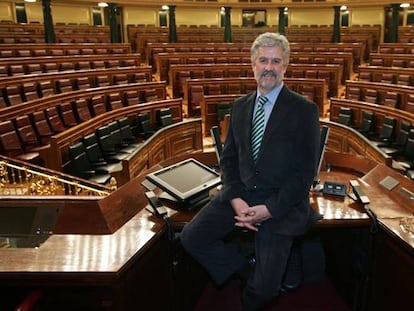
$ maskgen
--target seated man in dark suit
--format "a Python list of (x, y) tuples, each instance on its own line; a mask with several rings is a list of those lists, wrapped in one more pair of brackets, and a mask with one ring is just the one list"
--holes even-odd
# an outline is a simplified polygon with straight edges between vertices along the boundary
[[(251, 47), (251, 58), (252, 66), (258, 90), (236, 100), (232, 106), (228, 131), (220, 161), (223, 187), (207, 206), (201, 209), (197, 216), (184, 227), (181, 236), (182, 246), (208, 270), (212, 278), (218, 285), (223, 284), (233, 276), (238, 274), (246, 279), (246, 285), (242, 293), (243, 310), (258, 310), (278, 296), (289, 255), (295, 237), (303, 235), (318, 217), (309, 204), (309, 190), (315, 176), (320, 142), (319, 114), (317, 105), (291, 90), (282, 82), (289, 62), (290, 48), (285, 36), (275, 33), (264, 33), (256, 38)], [(235, 248), (225, 242), (225, 238), (237, 228), (250, 230), (254, 233), (255, 253), (255, 266), (249, 269), (248, 259)]]

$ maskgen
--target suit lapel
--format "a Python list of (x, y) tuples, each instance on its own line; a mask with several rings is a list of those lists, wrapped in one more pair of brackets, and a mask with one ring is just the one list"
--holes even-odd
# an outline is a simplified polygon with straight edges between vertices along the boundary
[(263, 148), (268, 143), (274, 132), (279, 129), (281, 124), (284, 124), (288, 116), (289, 106), (288, 101), (289, 103), (289, 90), (285, 85), (281, 91), (277, 99), (274, 107), (272, 111), (267, 124), (266, 127), (259, 154), (259, 158)]

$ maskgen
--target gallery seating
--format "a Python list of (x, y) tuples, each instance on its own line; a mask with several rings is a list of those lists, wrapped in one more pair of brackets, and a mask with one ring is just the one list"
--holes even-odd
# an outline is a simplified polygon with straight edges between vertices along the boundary
[(23, 147), (21, 143), (17, 132), (12, 122), (9, 119), (8, 121), (4, 121), (0, 123), (0, 150), (1, 154), (10, 157), (35, 164), (41, 164), (40, 156), (38, 152), (25, 152)]
[(402, 154), (405, 148), (411, 128), (411, 124), (408, 122), (402, 121), (404, 122), (401, 122), (399, 131), (397, 132), (396, 139), (390, 143), (386, 144), (388, 145), (383, 145), (379, 146), (381, 150), (385, 153), (394, 157)]
[(353, 111), (351, 108), (345, 107), (340, 107), (338, 118), (338, 122), (344, 125), (352, 127), (353, 125)]
[(384, 116), (380, 130), (379, 135), (376, 137), (371, 137), (371, 142), (379, 147), (390, 144), (394, 141), (397, 122), (396, 118), (388, 116)]
[(158, 127), (161, 128), (172, 124), (173, 122), (171, 111), (169, 108), (165, 108), (157, 110), (156, 114), (157, 122)]
[(106, 170), (99, 167), (94, 167), (92, 163), (88, 159), (83, 143), (81, 142), (76, 144), (69, 147), (69, 162), (67, 167), (66, 172), (78, 177), (100, 184), (105, 184), (109, 182), (111, 175)]
[(150, 115), (146, 112), (142, 112), (137, 115), (136, 130), (137, 135), (139, 135), (143, 140), (147, 139), (155, 133), (155, 131), (151, 124)]

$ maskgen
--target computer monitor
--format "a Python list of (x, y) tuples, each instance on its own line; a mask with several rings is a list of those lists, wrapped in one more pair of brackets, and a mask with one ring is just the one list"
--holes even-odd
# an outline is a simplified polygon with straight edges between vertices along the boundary
[(192, 158), (190, 158), (172, 165), (154, 172), (147, 175), (145, 178), (168, 194), (181, 205), (187, 207), (192, 207), (192, 205), (197, 205), (209, 198), (209, 191), (221, 183), (220, 175), (216, 172), (207, 166)]

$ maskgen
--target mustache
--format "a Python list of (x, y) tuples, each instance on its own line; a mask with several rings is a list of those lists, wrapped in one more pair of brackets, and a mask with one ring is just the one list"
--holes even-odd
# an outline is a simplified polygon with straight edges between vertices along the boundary
[(275, 78), (277, 78), (277, 74), (273, 71), (269, 70), (266, 70), (262, 72), (261, 77), (271, 76)]

